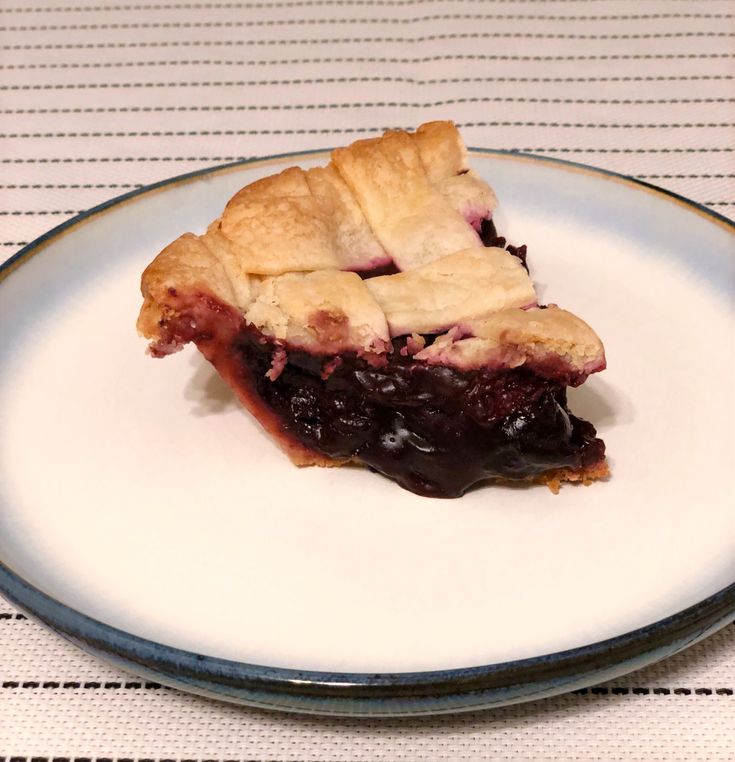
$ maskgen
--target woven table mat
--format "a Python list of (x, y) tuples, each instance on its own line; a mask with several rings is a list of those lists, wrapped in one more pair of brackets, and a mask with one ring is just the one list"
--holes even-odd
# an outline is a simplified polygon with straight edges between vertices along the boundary
[[(243, 158), (340, 145), (390, 127), (413, 127), (429, 119), (453, 118), (471, 146), (516, 150), (580, 161), (638, 177), (691, 198), (729, 217), (735, 208), (734, 3), (723, 0), (423, 0), (295, 0), (288, 2), (103, 3), (79, 0), (7, 1), (1, 3), (0, 261), (56, 224), (115, 195), (177, 174)], [(123, 674), (85, 655), (0, 601), (0, 760), (20, 760), (333, 760), (576, 759), (735, 760), (735, 624), (675, 657), (611, 683), (553, 699), (468, 715), (396, 720), (339, 720), (270, 714), (196, 698)]]

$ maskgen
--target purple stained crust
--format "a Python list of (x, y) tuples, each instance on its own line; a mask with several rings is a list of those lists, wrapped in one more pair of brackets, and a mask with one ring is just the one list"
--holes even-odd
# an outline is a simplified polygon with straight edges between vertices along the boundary
[(288, 434), (309, 448), (336, 459), (357, 459), (412, 492), (432, 497), (459, 497), (474, 484), (490, 478), (524, 480), (556, 468), (585, 469), (603, 460), (604, 446), (592, 425), (569, 414), (564, 383), (539, 377), (526, 369), (466, 371), (417, 363), (400, 351), (406, 340), (394, 340), (394, 350), (383, 367), (374, 367), (354, 353), (343, 354), (338, 361), (290, 349), (287, 363), (273, 381), (268, 378), (275, 346), (252, 327), (245, 327), (232, 344), (247, 372), (254, 391), (278, 416)]

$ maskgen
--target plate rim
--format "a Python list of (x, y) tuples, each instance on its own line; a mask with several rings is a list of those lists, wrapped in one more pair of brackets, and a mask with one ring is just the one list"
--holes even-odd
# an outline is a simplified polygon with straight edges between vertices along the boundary
[[(165, 683), (194, 692), (262, 707), (328, 714), (348, 715), (361, 714), (390, 716), (476, 709), (487, 705), (523, 701), (592, 684), (605, 673), (618, 667), (620, 675), (677, 652), (728, 624), (735, 615), (735, 582), (690, 606), (657, 621), (613, 637), (569, 649), (510, 661), (462, 668), (406, 672), (336, 672), (274, 667), (205, 655), (150, 640), (97, 620), (39, 590), (0, 561), (0, 594), (50, 628), (85, 649), (135, 671), (138, 666)], [(208, 175), (329, 154), (329, 148), (244, 159), (188, 172), (138, 188), (99, 204), (61, 223), (26, 245), (0, 265), (0, 282), (48, 244), (90, 218), (147, 194)], [(677, 193), (621, 173), (568, 160), (515, 151), (469, 148), (471, 155), (536, 162), (628, 185), (634, 190), (652, 193), (701, 215), (735, 235), (735, 221)], [(397, 709), (407, 703), (417, 702), (412, 709)]]

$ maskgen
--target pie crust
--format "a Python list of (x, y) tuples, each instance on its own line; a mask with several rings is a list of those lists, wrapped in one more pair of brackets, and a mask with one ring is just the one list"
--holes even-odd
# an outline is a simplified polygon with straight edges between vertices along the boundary
[(474, 484), (485, 480), (543, 482), (556, 489), (562, 481), (590, 482), (608, 475), (603, 446), (591, 425), (574, 417), (566, 407), (566, 389), (605, 367), (604, 345), (582, 319), (554, 305), (540, 306), (525, 261), (525, 247), (509, 247), (495, 234), (491, 216), (497, 204), (493, 190), (471, 169), (462, 139), (452, 122), (432, 122), (412, 132), (392, 131), (333, 151), (328, 166), (304, 170), (297, 166), (247, 185), (228, 202), (221, 216), (201, 235), (186, 233), (164, 249), (143, 272), (139, 332), (149, 340), (151, 354), (160, 358), (193, 341), (264, 427), (297, 465), (363, 463), (416, 493), (441, 497), (458, 496)]

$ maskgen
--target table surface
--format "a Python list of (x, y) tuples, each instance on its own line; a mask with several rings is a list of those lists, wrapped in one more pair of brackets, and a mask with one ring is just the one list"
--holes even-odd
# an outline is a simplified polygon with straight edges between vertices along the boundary
[[(431, 119), (448, 118), (458, 122), (470, 146), (528, 151), (596, 165), (656, 183), (731, 217), (735, 203), (733, 52), (735, 4), (722, 0), (297, 0), (286, 2), (102, 2), (98, 0), (4, 0), (1, 4), (1, 260), (54, 225), (106, 199), (166, 177), (241, 158), (339, 145), (388, 127), (410, 127)], [(6, 759), (247, 760), (566, 759), (735, 760), (735, 623), (680, 655), (613, 682), (550, 700), (467, 715), (381, 721), (326, 719), (270, 714), (209, 701), (143, 682), (93, 660), (0, 601), (0, 754)]]

